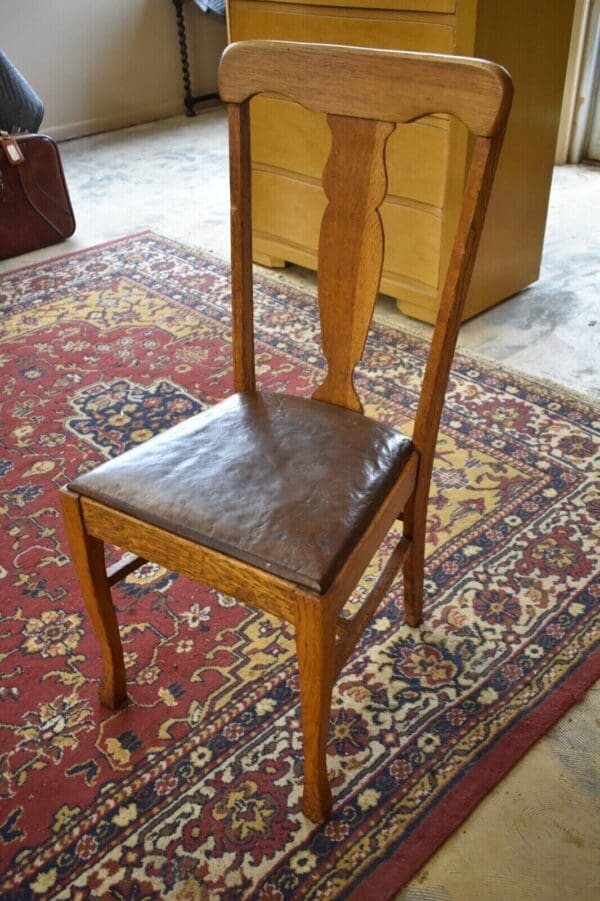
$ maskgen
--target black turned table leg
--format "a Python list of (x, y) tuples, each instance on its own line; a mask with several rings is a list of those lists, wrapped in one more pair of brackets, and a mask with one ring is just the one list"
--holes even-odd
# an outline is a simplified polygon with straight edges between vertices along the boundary
[(183, 7), (184, 0), (172, 0), (175, 10), (176, 15), (178, 36), (184, 91), (184, 103), (187, 116), (195, 116), (195, 105), (200, 102), (211, 99), (218, 99), (218, 93), (212, 92), (196, 96), (192, 95), (189, 60), (187, 46), (186, 28)]

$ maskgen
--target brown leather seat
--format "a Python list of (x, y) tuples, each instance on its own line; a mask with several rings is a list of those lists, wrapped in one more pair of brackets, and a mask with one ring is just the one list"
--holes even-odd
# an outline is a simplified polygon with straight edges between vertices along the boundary
[(75, 480), (70, 486), (73, 491), (317, 591), (326, 591), (347, 556), (364, 532), (388, 490), (410, 456), (412, 443), (393, 429), (343, 408), (304, 398), (258, 393), (238, 393)]

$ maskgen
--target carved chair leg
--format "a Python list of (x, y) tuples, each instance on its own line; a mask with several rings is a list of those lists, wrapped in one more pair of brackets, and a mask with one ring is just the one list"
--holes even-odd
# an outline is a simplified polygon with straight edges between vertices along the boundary
[(326, 765), (327, 742), (335, 664), (335, 619), (320, 600), (300, 597), (297, 604), (296, 641), (300, 678), (301, 716), (304, 745), (304, 790), (303, 809), (306, 816), (314, 822), (321, 823), (328, 819), (332, 806), (332, 797)]
[(99, 693), (101, 703), (112, 710), (123, 705), (127, 699), (125, 669), (119, 630), (106, 573), (103, 542), (91, 536), (86, 532), (80, 509), (79, 496), (67, 489), (60, 491), (64, 520), (72, 558), (84, 602), (101, 648), (103, 659), (103, 673)]
[(404, 509), (403, 524), (404, 536), (410, 539), (411, 545), (404, 559), (403, 567), (404, 583), (404, 603), (406, 622), (411, 626), (417, 626), (421, 624), (423, 616), (424, 586), (424, 565), (427, 504), (416, 504), (414, 494)]

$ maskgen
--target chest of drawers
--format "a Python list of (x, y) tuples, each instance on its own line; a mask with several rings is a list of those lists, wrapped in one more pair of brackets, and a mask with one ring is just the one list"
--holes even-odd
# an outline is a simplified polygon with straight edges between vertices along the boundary
[[(261, 38), (356, 45), (477, 56), (491, 59), (506, 66), (515, 81), (515, 101), (466, 308), (465, 319), (489, 307), (535, 281), (538, 276), (574, 4), (574, 0), (372, 0), (305, 0), (301, 4), (284, 0), (228, 0), (228, 25), (230, 41)], [(381, 209), (386, 241), (381, 290), (395, 299), (405, 314), (430, 322), (435, 319), (469, 159), (469, 139), (462, 124), (438, 114), (411, 125), (398, 125), (387, 147), (388, 193)], [(253, 99), (252, 149), (254, 260), (273, 267), (291, 262), (316, 269), (319, 226), (326, 203), (319, 178), (330, 148), (330, 134), (325, 118), (277, 97)]]

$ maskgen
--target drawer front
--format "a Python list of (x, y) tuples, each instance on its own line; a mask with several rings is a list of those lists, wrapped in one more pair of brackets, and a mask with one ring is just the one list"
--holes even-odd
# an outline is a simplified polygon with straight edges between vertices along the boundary
[(440, 211), (411, 207), (396, 201), (387, 201), (381, 206), (381, 216), (386, 237), (383, 269), (389, 272), (401, 273), (407, 278), (434, 288), (438, 288), (442, 222)]
[(253, 229), (257, 233), (299, 246), (301, 249), (316, 252), (321, 220), (327, 204), (327, 199), (319, 184), (313, 184), (282, 174), (254, 169), (252, 175)]
[(388, 179), (388, 194), (400, 198), (404, 198), (440, 208), (444, 203), (446, 167), (449, 133), (448, 120), (436, 117), (429, 117), (421, 122), (403, 125), (399, 123), (388, 141), (386, 152), (386, 164)]
[[(259, 97), (251, 101), (252, 143), (252, 159), (255, 164), (286, 170), (320, 180), (331, 146), (331, 134), (324, 115), (308, 111), (297, 104), (278, 98)], [(443, 204), (444, 174), (448, 136), (448, 120), (436, 117), (429, 117), (421, 123), (398, 125), (388, 141), (386, 155), (388, 178), (388, 194), (439, 207)]]
[[(253, 172), (253, 227), (258, 237), (273, 238), (312, 253), (316, 252), (321, 221), (327, 201), (319, 184), (301, 180), (279, 173), (256, 169)], [(401, 272), (408, 278), (432, 287), (437, 287), (441, 230), (441, 217), (438, 213), (388, 200), (382, 205), (381, 212), (385, 233), (387, 237), (384, 264), (386, 270)], [(396, 235), (403, 240), (392, 240)]]
[(251, 150), (253, 162), (288, 170), (319, 179), (331, 148), (331, 136), (325, 115), (308, 110), (296, 103), (278, 98), (261, 96), (251, 100)]
[[(358, 8), (372, 11), (381, 10), (409, 11), (413, 12), (442, 13), (447, 14), (456, 12), (456, 0), (303, 0), (303, 5)], [(277, 3), (298, 5), (298, 0), (272, 0)], [(230, 0), (230, 8), (236, 5), (237, 0)]]
[(321, 7), (306, 5), (269, 3), (262, 0), (236, 0), (230, 4), (230, 31), (232, 40), (265, 39), (327, 43), (445, 53), (452, 53), (454, 46), (454, 16), (440, 17), (440, 21), (431, 21), (427, 15), (418, 13), (347, 8)]

